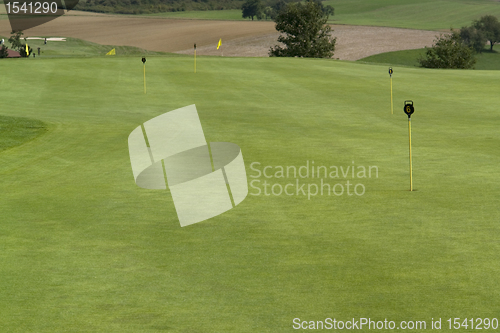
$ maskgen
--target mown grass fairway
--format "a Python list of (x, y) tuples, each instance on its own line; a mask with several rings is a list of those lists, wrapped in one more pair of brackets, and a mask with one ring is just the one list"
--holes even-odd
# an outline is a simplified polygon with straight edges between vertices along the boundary
[[(147, 57), (147, 95), (143, 94), (141, 57), (20, 59), (0, 62), (0, 115), (34, 118), (48, 124), (48, 132), (20, 146), (0, 152), (0, 327), (7, 332), (292, 332), (293, 319), (310, 320), (368, 318), (375, 320), (426, 320), (442, 318), (444, 327), (448, 318), (497, 318), (500, 309), (498, 200), (500, 193), (499, 150), (498, 71), (425, 70), (416, 68), (394, 67), (395, 115), (390, 115), (388, 67), (327, 60), (281, 59), (199, 58), (196, 75), (191, 57)], [(159, 114), (195, 103), (208, 141), (229, 141), (241, 146), (250, 183), (256, 177), (250, 166), (255, 161), (263, 166), (301, 166), (314, 161), (316, 166), (378, 166), (378, 178), (324, 179), (331, 184), (362, 183), (366, 188), (365, 195), (319, 196), (248, 196), (239, 206), (220, 216), (181, 229), (168, 191), (145, 190), (135, 186), (128, 156), (127, 137), (135, 127)], [(402, 109), (406, 99), (413, 99), (416, 111), (412, 118), (415, 192), (409, 192), (407, 118)], [(284, 185), (297, 179), (261, 178), (257, 180)], [(298, 179), (305, 184), (319, 184), (318, 178)]]

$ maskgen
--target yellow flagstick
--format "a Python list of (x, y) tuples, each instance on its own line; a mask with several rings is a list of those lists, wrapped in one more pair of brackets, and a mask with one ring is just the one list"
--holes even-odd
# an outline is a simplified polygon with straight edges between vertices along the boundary
[(144, 94), (146, 94), (146, 74), (145, 65), (146, 59), (144, 56), (142, 59), (143, 64), (144, 84)]
[(409, 154), (410, 172), (410, 191), (413, 191), (412, 171), (412, 159), (411, 140), (411, 117), (408, 118), (409, 130)]
[(393, 114), (393, 96), (392, 81), (392, 76), (391, 74), (390, 80), (391, 96), (391, 114)]
[(393, 71), (391, 67), (389, 68), (390, 80), (390, 85), (391, 101), (391, 114), (393, 114), (393, 96), (392, 81), (392, 77)]
[(196, 42), (194, 45), (194, 73), (196, 73)]
[(411, 139), (411, 116), (414, 112), (413, 101), (405, 101), (404, 111), (408, 116), (408, 120), (409, 140), (409, 154), (410, 174), (410, 191), (413, 191), (412, 167), (412, 160)]

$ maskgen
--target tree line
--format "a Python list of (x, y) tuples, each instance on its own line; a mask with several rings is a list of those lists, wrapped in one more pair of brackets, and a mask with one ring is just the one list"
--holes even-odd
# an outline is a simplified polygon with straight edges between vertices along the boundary
[[(284, 0), (278, 0), (273, 3), (265, 2), (262, 0), (246, 0), (241, 7), (242, 11), (242, 18), (250, 18), (254, 21), (254, 17), (261, 21), (262, 18), (275, 20), (280, 12), (286, 9), (287, 4), (291, 2), (290, 0), (288, 2)], [(327, 16), (334, 16), (334, 9), (331, 5), (324, 6), (320, 0), (316, 0), (314, 1), (322, 12)]]
[(165, 12), (172, 12), (198, 10), (202, 11), (211, 10), (240, 9), (243, 1), (239, 0), (80, 0), (74, 9), (78, 10), (105, 13), (132, 14), (145, 14)]
[[(144, 14), (164, 12), (192, 11), (196, 10), (200, 11), (213, 10), (241, 9), (242, 5), (246, 3), (245, 0), (80, 0), (74, 9), (86, 11), (108, 13), (131, 14)], [(259, 0), (256, 6), (257, 12), (251, 16), (259, 19), (266, 18), (272, 18), (272, 9), (279, 8), (288, 2), (298, 0)]]

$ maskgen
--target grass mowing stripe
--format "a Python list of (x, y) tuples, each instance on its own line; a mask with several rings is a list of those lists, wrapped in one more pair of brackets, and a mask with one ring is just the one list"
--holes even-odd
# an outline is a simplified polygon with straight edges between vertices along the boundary
[(39, 120), (17, 117), (0, 116), (0, 152), (21, 145), (34, 139), (43, 134), (48, 130), (46, 124)]

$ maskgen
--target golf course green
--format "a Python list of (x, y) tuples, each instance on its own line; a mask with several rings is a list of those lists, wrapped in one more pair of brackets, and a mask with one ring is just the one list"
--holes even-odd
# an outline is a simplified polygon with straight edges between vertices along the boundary
[[(3, 123), (24, 117), (25, 140), (0, 151), (0, 332), (294, 332), (294, 318), (303, 321), (347, 320), (366, 318), (376, 321), (395, 321), (397, 333), (400, 321), (425, 321), (429, 331), (432, 321), (441, 318), (443, 330), (448, 330), (448, 319), (500, 318), (499, 278), (500, 116), (498, 94), (500, 71), (435, 70), (393, 66), (394, 114), (391, 114), (388, 66), (320, 59), (199, 57), (195, 75), (192, 56), (148, 56), (146, 64), (147, 95), (143, 91), (143, 67), (140, 57), (121, 57), (8, 59), (0, 61), (0, 139), (6, 140)], [(208, 142), (233, 142), (241, 148), (250, 185), (248, 198), (229, 212), (181, 229), (169, 190), (145, 190), (135, 185), (126, 142), (131, 131), (154, 116), (195, 103)], [(364, 178), (348, 173), (337, 178), (323, 177), (267, 178), (254, 169), (310, 166), (375, 167), (378, 172)], [(363, 184), (364, 194), (330, 194), (304, 195), (294, 191), (292, 195), (264, 195), (264, 180), (278, 189), (290, 183), (313, 184)], [(403, 112), (404, 100), (412, 100), (416, 109), (412, 117), (413, 191), (409, 192), (408, 118)], [(28, 128), (34, 121), (45, 129), (34, 135)], [(473, 331), (462, 326), (457, 332)]]

